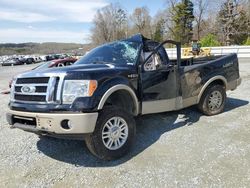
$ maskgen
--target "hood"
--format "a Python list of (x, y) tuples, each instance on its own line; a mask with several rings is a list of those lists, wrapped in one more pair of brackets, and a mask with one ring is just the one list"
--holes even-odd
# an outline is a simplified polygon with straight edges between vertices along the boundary
[(45, 69), (39, 70), (33, 70), (19, 75), (16, 77), (38, 77), (63, 75), (75, 75), (78, 73), (85, 74), (85, 75), (102, 73), (107, 72), (111, 73), (112, 71), (113, 73), (120, 72), (126, 72), (132, 69), (135, 69), (134, 66), (123, 65), (105, 64), (87, 64), (85, 65), (74, 65), (63, 67), (58, 67)]

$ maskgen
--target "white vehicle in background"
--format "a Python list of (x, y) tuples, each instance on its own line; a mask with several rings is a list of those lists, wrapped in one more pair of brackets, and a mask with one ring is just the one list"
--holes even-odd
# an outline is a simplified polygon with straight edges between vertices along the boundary
[(37, 63), (42, 61), (43, 60), (39, 57), (41, 56), (33, 56), (33, 58), (36, 64)]
[(47, 61), (46, 55), (43, 55), (39, 56), (39, 58), (43, 61)]
[(1, 56), (0, 59), (1, 62), (3, 62), (10, 58), (10, 56)]

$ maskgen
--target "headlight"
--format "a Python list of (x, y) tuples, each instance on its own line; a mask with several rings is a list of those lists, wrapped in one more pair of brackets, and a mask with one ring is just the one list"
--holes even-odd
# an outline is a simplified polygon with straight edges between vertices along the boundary
[(63, 103), (66, 104), (71, 104), (76, 98), (81, 97), (88, 97), (92, 96), (97, 87), (97, 81), (95, 80), (66, 80), (64, 81), (63, 94)]

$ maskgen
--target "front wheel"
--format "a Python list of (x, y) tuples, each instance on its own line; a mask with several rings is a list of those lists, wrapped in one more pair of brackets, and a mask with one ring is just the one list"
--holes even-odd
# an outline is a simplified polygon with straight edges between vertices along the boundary
[(202, 96), (198, 105), (199, 110), (206, 115), (210, 116), (218, 114), (224, 111), (226, 96), (225, 88), (223, 86), (219, 85), (210, 85), (212, 86), (208, 86), (208, 87), (204, 92)]
[(118, 108), (113, 107), (109, 107), (102, 110), (99, 115), (96, 126), (95, 131), (90, 135), (86, 137), (85, 141), (88, 148), (91, 152), (93, 154), (99, 158), (106, 160), (111, 160), (119, 158), (126, 154), (132, 146), (135, 136), (136, 131), (136, 127), (134, 119), (130, 114), (123, 110)]

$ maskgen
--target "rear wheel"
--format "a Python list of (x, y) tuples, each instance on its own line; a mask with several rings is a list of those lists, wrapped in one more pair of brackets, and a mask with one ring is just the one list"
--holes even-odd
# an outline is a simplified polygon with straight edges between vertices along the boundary
[(209, 116), (218, 114), (224, 111), (226, 96), (225, 88), (223, 86), (219, 85), (210, 85), (212, 86), (208, 86), (208, 87), (204, 92), (202, 96), (198, 105), (199, 110), (206, 115), (208, 115)]
[(96, 126), (95, 131), (85, 139), (87, 147), (91, 152), (93, 154), (99, 158), (106, 160), (111, 160), (116, 159), (121, 157), (127, 153), (131, 147), (133, 143), (136, 131), (135, 121), (131, 115), (125, 111), (121, 109), (117, 108), (110, 108), (110, 107), (102, 110), (99, 115)]

